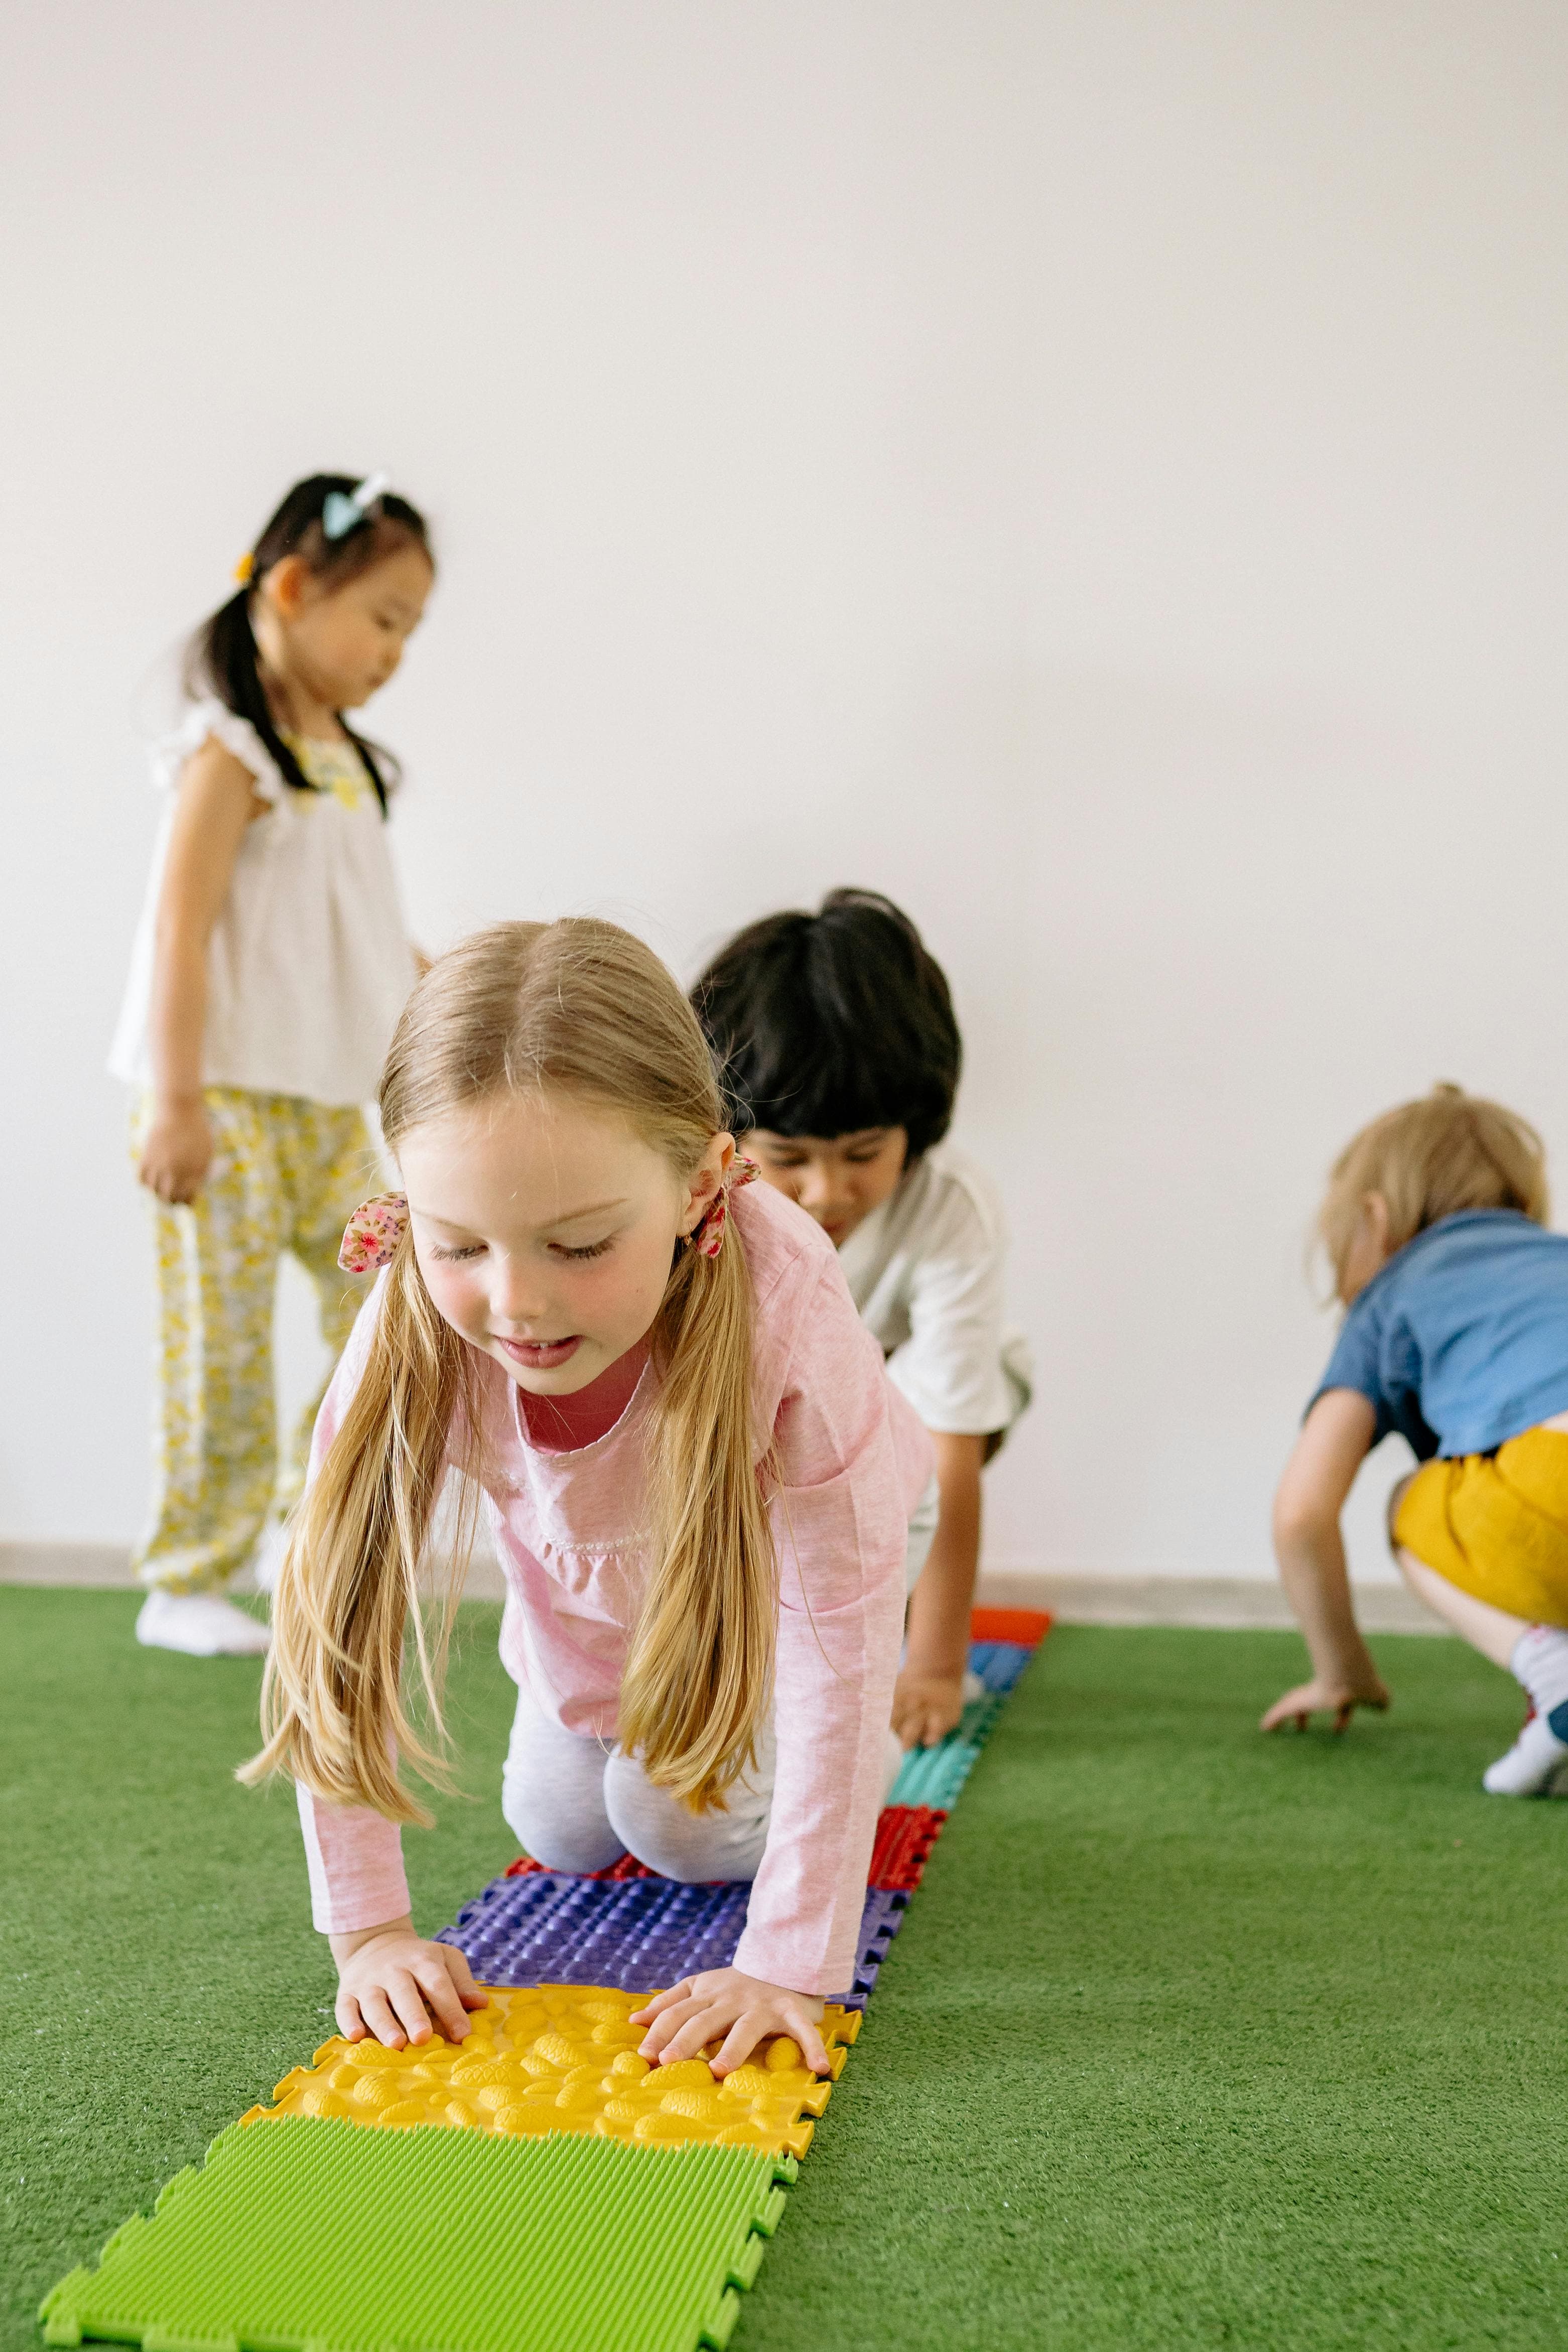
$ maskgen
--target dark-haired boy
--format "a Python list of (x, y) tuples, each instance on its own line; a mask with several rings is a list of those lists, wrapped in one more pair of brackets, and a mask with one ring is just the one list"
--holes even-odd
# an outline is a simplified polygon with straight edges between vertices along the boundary
[(896, 1691), (893, 1725), (906, 1747), (934, 1742), (960, 1720), (981, 1526), (981, 1469), (1028, 1402), (1032, 1370), (1026, 1343), (1004, 1326), (1005, 1221), (994, 1182), (965, 1152), (946, 1142), (963, 1052), (946, 979), (909, 918), (879, 894), (847, 888), (829, 893), (817, 913), (776, 913), (740, 931), (706, 967), (691, 995), (735, 1107), (737, 1129), (767, 1181), (807, 1211), (836, 1243), (856, 1305), (888, 1355), (889, 1374), (933, 1433), (941, 1511), (930, 1553), (910, 1601), (906, 1657)]

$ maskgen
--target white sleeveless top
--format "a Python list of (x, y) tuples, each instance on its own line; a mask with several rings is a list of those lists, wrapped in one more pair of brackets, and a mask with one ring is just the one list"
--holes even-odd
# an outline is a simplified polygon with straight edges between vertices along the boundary
[(203, 1084), (302, 1097), (328, 1105), (353, 1105), (374, 1098), (392, 1034), (416, 976), (378, 798), (352, 745), (290, 738), (290, 746), (315, 791), (289, 787), (253, 727), (216, 700), (205, 700), (153, 752), (154, 782), (169, 793), (110, 1066), (114, 1076), (142, 1087), (152, 1083), (148, 1042), (156, 908), (174, 816), (174, 791), (184, 763), (212, 736), (249, 771), (257, 796), (270, 805), (247, 826), (208, 947)]

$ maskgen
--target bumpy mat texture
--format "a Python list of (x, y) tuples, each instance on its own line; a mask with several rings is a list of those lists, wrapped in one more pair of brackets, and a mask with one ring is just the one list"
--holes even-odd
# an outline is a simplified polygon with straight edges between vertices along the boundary
[[(1568, 2252), (1558, 2148), (1568, 2087), (1568, 1803), (1509, 1803), (1484, 1795), (1479, 1774), (1519, 1729), (1516, 1686), (1455, 1640), (1377, 1636), (1372, 1645), (1395, 1704), (1345, 1733), (1259, 1738), (1260, 1711), (1305, 1668), (1289, 1633), (1059, 1627), (1027, 1671), (934, 1853), (731, 2341), (742, 2352), (1561, 2352), (1568, 2340)], [(0, 1588), (0, 2352), (39, 2352), (38, 2303), (290, 2069), (334, 2031), (322, 1948), (309, 1926), (296, 1813), (285, 1790), (259, 1800), (229, 1776), (255, 1744), (258, 1662), (190, 1660), (135, 1646), (136, 1593)], [(405, 1840), (415, 1916), (427, 1932), (456, 1913), (511, 1854), (495, 1796), (516, 1695), (497, 1658), (497, 1609), (467, 1603), (448, 1689), (461, 1790), (435, 1798), (438, 1830)], [(398, 2144), (464, 2135), (378, 2132), (359, 2138)]]
[(832, 2074), (821, 2079), (805, 2066), (797, 2042), (784, 2034), (768, 2038), (747, 2063), (718, 2080), (700, 2057), (655, 2067), (637, 2053), (646, 2030), (626, 2021), (639, 1997), (607, 1988), (547, 1985), (521, 1990), (490, 1990), (489, 2006), (471, 2014), (469, 2035), (455, 2045), (437, 2034), (420, 2045), (398, 2049), (334, 2037), (318, 2051), (311, 2067), (296, 2069), (277, 2086), (273, 2106), (250, 2110), (244, 2123), (289, 2116), (331, 2117), (369, 2127), (419, 2126), (536, 2137), (560, 2133), (611, 2137), (646, 2147), (697, 2143), (804, 2157), (860, 2023), (859, 2013), (829, 2007), (821, 2027)]
[(142, 2343), (152, 2352), (242, 2347), (291, 2352), (367, 2347), (405, 2352), (685, 2352), (728, 2344), (737, 2312), (736, 2289), (749, 2286), (783, 2209), (791, 2160), (705, 2147), (630, 2150), (613, 2141), (568, 2138), (510, 2141), (479, 2133), (378, 2133), (343, 2122), (282, 2119), (265, 2127), (233, 2126), (216, 2141), (200, 2170), (183, 2172), (162, 2192), (154, 2216), (131, 2220), (110, 2242), (96, 2271), (78, 2270), (53, 2290), (42, 2309), (47, 2343), (69, 2347), (93, 2336)]
[[(691, 2352), (724, 2346), (784, 2202), (777, 2184), (806, 2151), (946, 1811), (900, 1803), (879, 1823), (871, 1869), (893, 1869), (901, 1884), (868, 1886), (854, 1986), (821, 2022), (830, 2076), (811, 2074), (792, 2038), (776, 2035), (720, 2082), (703, 2057), (651, 2068), (629, 2013), (663, 1983), (729, 1962), (744, 1923), (747, 1886), (679, 1886), (628, 1864), (581, 1879), (514, 1864), (441, 1934), (466, 1951), (491, 1997), (459, 2045), (437, 2036), (402, 2051), (334, 2036), (210, 2147), (205, 2163), (170, 2182), (152, 2216), (123, 2224), (93, 2270), (79, 2269), (52, 2290), (40, 2313), (50, 2344), (130, 2340), (149, 2352), (540, 2352), (579, 2344), (607, 2352)], [(897, 1796), (918, 1761), (952, 1803), (1028, 1657), (1026, 1643), (977, 1644), (973, 1667), (988, 1689), (942, 1747), (906, 1762)], [(537, 1965), (546, 1956), (566, 1980), (541, 1981)]]

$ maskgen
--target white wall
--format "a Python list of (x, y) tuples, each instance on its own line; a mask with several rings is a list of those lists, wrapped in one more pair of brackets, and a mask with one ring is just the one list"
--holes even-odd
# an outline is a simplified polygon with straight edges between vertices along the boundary
[[(1564, 398), (1568, 21), (1556, 0), (813, 0), (208, 5), (58, 1), (0, 27), (7, 489), (1, 581), (6, 1332), (0, 1367), (0, 1534), (129, 1539), (144, 1499), (148, 1250), (105, 1054), (153, 830), (136, 737), (156, 658), (225, 593), (229, 566), (289, 479), (321, 466), (386, 464), (437, 520), (444, 572), (426, 635), (373, 719), (413, 769), (398, 845), (418, 932), (436, 944), (493, 915), (595, 908), (637, 923), (685, 971), (731, 925), (845, 879), (881, 886), (910, 905), (952, 974), (970, 1047), (959, 1130), (1003, 1174), (1016, 1231), (1016, 1296), (1043, 1371), (1039, 1404), (990, 1480), (994, 1565), (1263, 1574), (1268, 1493), (1330, 1335), (1302, 1284), (1300, 1243), (1323, 1165), (1355, 1123), (1440, 1075), (1493, 1090), (1537, 1118), (1568, 1171), (1563, 1027)], [(1358, 1566), (1378, 1571), (1370, 1494), (1358, 1517)]]

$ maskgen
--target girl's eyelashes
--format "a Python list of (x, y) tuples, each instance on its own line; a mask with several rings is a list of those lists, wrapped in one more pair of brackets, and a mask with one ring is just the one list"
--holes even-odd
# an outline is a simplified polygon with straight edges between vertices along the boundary
[[(613, 1244), (613, 1236), (592, 1244), (576, 1247), (556, 1244), (550, 1244), (552, 1254), (560, 1258), (579, 1261), (595, 1258), (609, 1250)], [(447, 1247), (432, 1244), (429, 1254), (434, 1260), (449, 1263), (458, 1263), (470, 1260), (483, 1254), (486, 1245), (481, 1243), (456, 1247)]]

